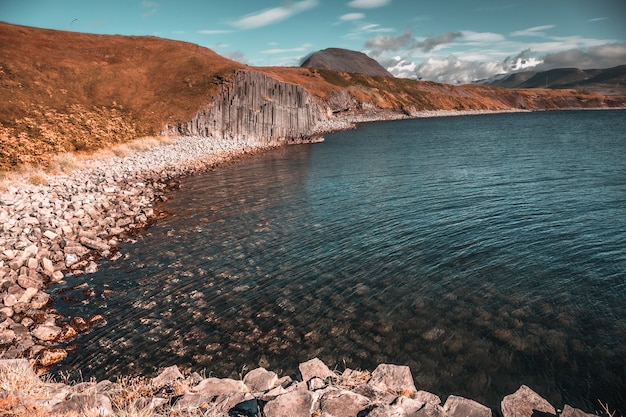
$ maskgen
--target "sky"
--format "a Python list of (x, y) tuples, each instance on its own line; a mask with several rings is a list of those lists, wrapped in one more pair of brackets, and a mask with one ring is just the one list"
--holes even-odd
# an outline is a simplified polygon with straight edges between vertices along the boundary
[(330, 47), (343, 48), (363, 52), (375, 59), (395, 76), (451, 83), (465, 83), (523, 70), (542, 70), (559, 67), (607, 68), (626, 63), (626, 0), (368, 0), (0, 0), (0, 21), (35, 27), (101, 34), (147, 35), (190, 42), (209, 48), (226, 57), (252, 66), (298, 66), (310, 53)]

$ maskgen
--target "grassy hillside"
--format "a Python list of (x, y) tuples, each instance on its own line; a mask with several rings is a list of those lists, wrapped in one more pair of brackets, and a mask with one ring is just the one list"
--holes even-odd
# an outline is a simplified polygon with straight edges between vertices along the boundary
[(229, 76), (234, 70), (244, 66), (196, 45), (150, 37), (103, 36), (30, 28), (0, 23), (0, 169), (7, 169), (22, 163), (43, 163), (51, 153), (80, 150), (89, 150), (157, 132), (168, 122), (185, 120), (191, 117), (216, 89), (222, 76)]

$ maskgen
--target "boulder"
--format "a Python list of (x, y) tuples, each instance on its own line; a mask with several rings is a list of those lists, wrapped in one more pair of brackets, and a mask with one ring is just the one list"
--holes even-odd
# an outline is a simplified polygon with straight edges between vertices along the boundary
[(309, 416), (313, 413), (313, 408), (318, 397), (313, 392), (302, 390), (295, 390), (277, 397), (273, 400), (267, 403), (264, 408), (264, 413), (265, 417), (305, 416)]
[(16, 336), (14, 331), (10, 329), (0, 329), (0, 345), (5, 345), (10, 343), (14, 340)]
[(164, 369), (157, 377), (151, 379), (151, 385), (158, 389), (164, 386), (170, 386), (176, 381), (184, 378), (183, 374), (181, 373), (176, 365), (174, 365)]
[(45, 367), (49, 367), (59, 362), (64, 359), (67, 355), (67, 351), (63, 349), (57, 348), (53, 348), (49, 349), (44, 349), (40, 351), (37, 357), (37, 361), (41, 366)]
[(96, 415), (105, 416), (114, 415), (110, 399), (106, 396), (101, 394), (73, 395), (69, 400), (59, 403), (52, 407), (51, 412), (52, 415), (62, 414), (70, 414), (75, 413), (83, 415)]
[(586, 413), (580, 409), (574, 408), (568, 405), (565, 405), (560, 415), (560, 417), (598, 417), (594, 414)]
[(337, 378), (337, 375), (328, 368), (319, 358), (314, 358), (310, 360), (299, 365), (299, 369), (302, 376), (302, 380), (305, 382), (309, 381), (312, 377), (317, 377), (325, 381), (328, 378)]
[(269, 390), (275, 387), (278, 381), (277, 374), (264, 368), (260, 367), (253, 370), (249, 372), (244, 376), (243, 381), (246, 386), (253, 392), (264, 392)]
[(413, 397), (413, 398), (428, 404), (437, 405), (441, 405), (441, 401), (440, 397), (435, 394), (426, 391), (420, 390)]
[(368, 398), (372, 403), (386, 404), (390, 404), (396, 399), (396, 395), (383, 390), (371, 385), (366, 384), (355, 387), (352, 392), (362, 395)]
[(340, 391), (330, 391), (324, 394), (320, 399), (320, 408), (322, 415), (330, 417), (350, 417), (355, 416), (368, 407), (370, 403), (369, 399), (367, 397), (348, 391), (338, 390)]
[(492, 417), (492, 411), (487, 407), (475, 401), (454, 395), (450, 395), (443, 406), (444, 411), (451, 417)]
[(372, 373), (371, 380), (367, 383), (384, 391), (396, 394), (404, 394), (408, 396), (415, 394), (417, 390), (416, 390), (411, 372), (409, 367), (389, 364), (380, 364)]
[(18, 301), (18, 303), (26, 303), (26, 304), (30, 303), (33, 297), (37, 294), (38, 290), (37, 288), (32, 287), (28, 287), (22, 295)]
[(214, 396), (231, 393), (241, 393), (249, 391), (243, 381), (239, 381), (227, 378), (222, 379), (218, 378), (206, 378), (198, 383), (193, 390), (201, 395), (210, 396)]
[(501, 408), (503, 417), (545, 417), (556, 416), (556, 411), (554, 407), (530, 388), (524, 385), (522, 385), (516, 392), (504, 397), (501, 403)]
[(59, 334), (61, 332), (61, 328), (56, 326), (44, 325), (40, 325), (32, 332), (33, 336), (40, 340), (45, 341), (51, 341), (55, 339)]

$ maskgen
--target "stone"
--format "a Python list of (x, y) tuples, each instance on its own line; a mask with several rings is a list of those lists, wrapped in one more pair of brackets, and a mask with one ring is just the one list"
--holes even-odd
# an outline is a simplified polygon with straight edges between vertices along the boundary
[(13, 307), (18, 302), (18, 298), (13, 294), (8, 294), (3, 297), (3, 302), (5, 306), (9, 307)]
[(157, 389), (167, 385), (167, 386), (171, 386), (175, 381), (185, 378), (184, 377), (176, 365), (173, 365), (162, 370), (162, 372), (156, 377), (151, 379), (151, 385)]
[(45, 367), (49, 367), (59, 362), (64, 359), (67, 355), (67, 351), (63, 349), (59, 348), (53, 348), (47, 349), (47, 348), (40, 351), (37, 357), (37, 361), (41, 366)]
[(184, 411), (190, 411), (199, 409), (201, 405), (205, 404), (208, 405), (211, 400), (211, 396), (201, 394), (197, 393), (187, 392), (178, 400), (172, 410), (177, 412)]
[(17, 281), (20, 286), (25, 289), (32, 287), (40, 290), (43, 288), (44, 284), (42, 279), (38, 277), (34, 277), (27, 275), (20, 275)]
[(313, 407), (318, 397), (312, 392), (303, 390), (295, 390), (277, 397), (266, 404), (264, 408), (264, 413), (265, 417), (305, 416), (310, 416), (313, 411)]
[(339, 390), (341, 391), (335, 392), (331, 391), (324, 394), (320, 399), (320, 409), (323, 415), (331, 417), (348, 417), (355, 416), (368, 407), (370, 403), (369, 399), (367, 397), (348, 391)]
[(51, 412), (52, 415), (62, 414), (78, 413), (84, 415), (90, 415), (94, 414), (102, 416), (114, 415), (110, 399), (106, 396), (101, 394), (80, 394), (72, 396), (69, 400), (59, 403), (52, 407)]
[(420, 401), (428, 404), (437, 405), (441, 405), (441, 401), (440, 397), (435, 394), (426, 391), (420, 390), (411, 398), (413, 398)]
[(381, 390), (397, 394), (405, 394), (408, 396), (415, 394), (417, 390), (416, 390), (411, 372), (409, 366), (404, 366), (388, 364), (380, 364), (372, 373), (371, 379), (367, 384), (380, 388)]
[(265, 368), (259, 367), (249, 372), (244, 376), (243, 381), (246, 386), (253, 392), (264, 392), (269, 390), (273, 388), (277, 385), (278, 379), (277, 374), (271, 371), (266, 370)]
[(0, 345), (5, 345), (11, 343), (12, 343), (15, 338), (15, 333), (13, 330), (9, 329), (0, 329)]
[(537, 413), (541, 413), (543, 417), (556, 416), (556, 410), (549, 402), (540, 396), (530, 388), (524, 385), (522, 385), (515, 393), (505, 396), (501, 402), (501, 410), (504, 417), (538, 417)]
[(598, 417), (594, 414), (586, 413), (580, 409), (574, 408), (566, 404), (563, 409), (559, 416), (562, 417)]
[(51, 277), (55, 271), (54, 265), (52, 261), (50, 259), (46, 258), (42, 258), (41, 260), (41, 264), (43, 271), (43, 273), (47, 276)]
[(29, 258), (27, 262), (27, 265), (29, 269), (37, 269), (39, 265), (39, 263), (37, 259), (35, 258)]
[(80, 317), (74, 317), (70, 319), (69, 323), (76, 331), (81, 332), (82, 332), (88, 329), (90, 325), (89, 324), (84, 318)]
[(390, 404), (396, 399), (396, 395), (380, 389), (380, 388), (368, 384), (364, 384), (353, 388), (352, 392), (362, 395), (368, 398), (372, 403), (386, 404)]
[(209, 396), (215, 396), (223, 394), (238, 392), (247, 392), (248, 390), (243, 381), (239, 381), (227, 378), (222, 379), (218, 378), (208, 378), (203, 380), (197, 385), (194, 387), (194, 391), (202, 395)]
[(326, 382), (320, 378), (316, 377), (313, 377), (306, 382), (308, 389), (308, 390), (313, 391), (317, 390), (322, 389), (327, 386)]
[(492, 411), (487, 407), (475, 401), (458, 396), (450, 395), (443, 406), (444, 411), (451, 417), (492, 417)]
[(50, 295), (44, 292), (39, 291), (31, 300), (30, 304), (33, 309), (38, 310), (44, 307), (48, 302), (50, 298)]
[(79, 257), (75, 254), (71, 253), (67, 253), (65, 257), (65, 263), (67, 267), (69, 267), (79, 261)]
[(299, 369), (302, 376), (302, 381), (306, 382), (315, 377), (325, 380), (328, 378), (336, 379), (337, 375), (328, 368), (319, 358), (314, 358), (306, 362), (299, 364)]
[(80, 243), (87, 248), (101, 252), (105, 251), (110, 249), (109, 245), (105, 242), (98, 239), (91, 239), (87, 237), (81, 237), (80, 239)]
[(28, 287), (18, 301), (18, 303), (26, 303), (26, 304), (30, 303), (33, 297), (37, 294), (38, 290), (37, 288), (29, 287)]
[(55, 270), (57, 271), (54, 271), (51, 277), (51, 281), (54, 282), (59, 282), (63, 280), (64, 276), (63, 272), (59, 270)]
[(411, 417), (449, 417), (447, 413), (443, 409), (443, 407), (439, 405), (435, 405), (426, 403), (421, 409), (411, 415)]
[(52, 240), (56, 239), (58, 236), (58, 234), (50, 230), (46, 230), (43, 234), (47, 239)]
[(44, 325), (40, 325), (32, 332), (33, 336), (40, 340), (45, 341), (51, 341), (55, 339), (61, 332), (61, 328), (56, 326)]

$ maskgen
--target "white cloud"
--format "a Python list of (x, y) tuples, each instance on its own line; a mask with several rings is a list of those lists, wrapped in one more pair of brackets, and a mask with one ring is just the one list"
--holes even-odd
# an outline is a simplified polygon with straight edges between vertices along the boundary
[(347, 13), (349, 14), (345, 14), (340, 17), (340, 20), (345, 21), (350, 21), (363, 19), (366, 16), (362, 13)]
[(144, 0), (141, 2), (141, 6), (146, 9), (149, 9), (143, 13), (141, 17), (146, 18), (156, 13), (158, 9), (158, 3), (151, 1)]
[(500, 34), (488, 32), (480, 32), (466, 31), (462, 31), (463, 39), (466, 41), (481, 44), (497, 42), (505, 41), (505, 37)]
[(221, 30), (218, 29), (214, 30), (200, 30), (196, 33), (208, 35), (224, 34), (228, 33), (232, 33), (232, 31), (230, 30)]
[(597, 18), (589, 19), (588, 22), (595, 22), (607, 20), (609, 19), (606, 17), (601, 17)]
[(312, 44), (306, 43), (302, 45), (297, 47), (291, 48), (276, 48), (260, 51), (260, 53), (265, 54), (280, 54), (296, 52), (302, 52), (306, 51), (312, 47)]
[(318, 6), (319, 2), (318, 0), (302, 0), (297, 2), (289, 3), (283, 6), (268, 9), (251, 14), (232, 22), (232, 25), (240, 29), (252, 29), (274, 24), (289, 18), (297, 14)]
[(542, 25), (544, 26), (539, 26), (533, 27), (518, 31), (511, 32), (510, 35), (513, 36), (535, 36), (540, 37), (545, 36), (545, 32), (543, 32), (543, 31), (551, 29), (555, 27), (555, 25)]
[(368, 9), (381, 7), (391, 3), (391, 0), (353, 0), (348, 3), (348, 6), (356, 8), (364, 8)]

